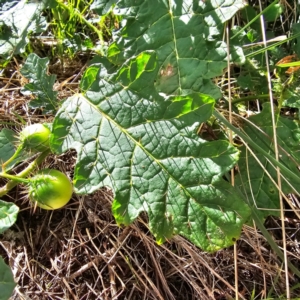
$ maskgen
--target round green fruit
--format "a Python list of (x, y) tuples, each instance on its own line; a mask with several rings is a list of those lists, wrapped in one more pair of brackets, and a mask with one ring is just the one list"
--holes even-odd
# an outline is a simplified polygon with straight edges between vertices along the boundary
[(27, 149), (25, 150), (31, 151), (36, 153), (39, 152), (43, 152), (49, 149), (49, 138), (51, 133), (49, 128), (48, 128), (42, 124), (35, 124), (25, 127), (20, 133), (20, 143), (21, 147)]
[(67, 176), (61, 172), (57, 170), (51, 169), (43, 169), (38, 172), (34, 177), (30, 178), (29, 187), (29, 196), (30, 200), (38, 206), (44, 209), (49, 210), (59, 209), (67, 204), (71, 198), (73, 190), (73, 186)]

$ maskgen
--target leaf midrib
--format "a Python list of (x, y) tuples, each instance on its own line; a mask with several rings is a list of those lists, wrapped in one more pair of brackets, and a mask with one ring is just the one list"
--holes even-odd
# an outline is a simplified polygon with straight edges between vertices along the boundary
[[(90, 102), (88, 98), (82, 94), (83, 97), (87, 102), (90, 105), (104, 117), (110, 122), (113, 124), (135, 144), (135, 145), (140, 147), (144, 153), (154, 161), (168, 176), (170, 178), (185, 192), (185, 195), (192, 199), (201, 207), (201, 211), (206, 215), (207, 219), (213, 221), (207, 214), (205, 211), (204, 206), (201, 205), (190, 193), (182, 184), (178, 182), (178, 180), (173, 177), (167, 170), (162, 163), (153, 156), (149, 151), (145, 149), (145, 147), (133, 137), (121, 126), (118, 123), (105, 113), (97, 106)], [(219, 227), (216, 223), (215, 226)], [(167, 187), (170, 184), (168, 183)], [(168, 189), (165, 191), (168, 192)]]

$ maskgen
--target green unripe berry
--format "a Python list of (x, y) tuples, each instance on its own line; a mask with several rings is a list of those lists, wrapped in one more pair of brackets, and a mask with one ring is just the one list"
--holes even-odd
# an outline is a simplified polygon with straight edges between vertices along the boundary
[(72, 184), (66, 175), (61, 172), (57, 170), (51, 169), (44, 169), (39, 171), (36, 175), (31, 178), (28, 187), (28, 192), (30, 200), (38, 206), (44, 209), (49, 210), (59, 209), (67, 204), (71, 198), (73, 190)]
[(21, 147), (29, 151), (35, 152), (35, 153), (39, 152), (43, 152), (49, 149), (49, 138), (51, 133), (49, 129), (50, 128), (48, 128), (42, 124), (35, 124), (25, 127), (20, 133), (20, 143)]

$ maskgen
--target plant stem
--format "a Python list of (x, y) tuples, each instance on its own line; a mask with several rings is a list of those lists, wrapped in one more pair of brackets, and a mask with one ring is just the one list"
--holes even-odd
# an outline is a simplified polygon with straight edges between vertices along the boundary
[(5, 170), (6, 166), (10, 164), (14, 159), (18, 157), (23, 149), (23, 145), (19, 145), (19, 146), (15, 152), (12, 157), (10, 157), (7, 161), (2, 164), (2, 170)]
[(270, 49), (275, 48), (283, 44), (283, 43), (287, 43), (288, 41), (293, 40), (300, 36), (300, 32), (299, 32), (295, 34), (286, 39), (283, 40), (268, 46), (261, 49), (245, 55), (248, 58), (252, 57), (265, 52), (266, 51)]
[(1, 172), (3, 173), (0, 173), (0, 177), (12, 180), (13, 181), (15, 181), (19, 183), (25, 183), (25, 184), (29, 182), (28, 180), (21, 177), (15, 176), (17, 175), (12, 175), (5, 173)]
[(232, 104), (236, 104), (241, 102), (245, 102), (259, 99), (269, 99), (269, 95), (268, 94), (265, 94), (261, 95), (256, 95), (244, 97), (236, 99), (234, 99), (232, 100)]
[[(23, 178), (27, 177), (37, 166), (41, 164), (51, 151), (49, 150), (43, 152), (21, 172), (13, 176), (11, 175), (13, 177), (10, 181), (6, 183), (6, 185), (1, 188), (0, 189), (0, 197), (4, 196), (20, 182), (26, 182), (30, 181)], [(0, 176), (8, 178), (8, 176), (2, 176), (5, 175), (9, 175), (1, 173)]]

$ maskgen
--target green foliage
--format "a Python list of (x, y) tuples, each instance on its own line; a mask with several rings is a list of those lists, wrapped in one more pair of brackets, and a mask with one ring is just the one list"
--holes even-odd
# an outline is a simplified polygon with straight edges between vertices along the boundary
[[(238, 152), (226, 141), (207, 142), (199, 138), (195, 132), (199, 125), (210, 117), (215, 102), (211, 97), (197, 93), (181, 96), (163, 97), (156, 92), (154, 85), (159, 67), (154, 53), (145, 52), (128, 61), (115, 73), (109, 72), (115, 68), (105, 60), (99, 65), (97, 77), (84, 94), (70, 97), (58, 112), (53, 124), (52, 146), (59, 154), (74, 147), (78, 154), (74, 177), (75, 189), (76, 193), (90, 193), (103, 186), (109, 186), (114, 190), (115, 198), (113, 205), (113, 213), (118, 223), (128, 225), (143, 211), (148, 211), (150, 227), (159, 244), (179, 233), (189, 238), (197, 245), (208, 251), (214, 251), (232, 244), (238, 236), (242, 225), (249, 216), (249, 211), (229, 183), (223, 181), (222, 176), (232, 168), (238, 159)], [(90, 76), (89, 68), (86, 73)]]
[[(103, 42), (103, 34), (98, 30), (103, 24), (103, 16), (110, 12), (122, 20), (122, 27), (114, 33), (113, 42), (109, 45), (106, 58), (96, 56), (85, 71), (80, 84), (81, 92), (69, 98), (59, 107), (53, 87), (55, 75), (48, 76), (46, 70), (48, 59), (31, 54), (20, 72), (31, 81), (24, 88), (38, 97), (30, 105), (34, 108), (43, 108), (44, 113), (56, 113), (51, 134), (51, 149), (59, 154), (74, 148), (78, 155), (74, 172), (75, 192), (82, 194), (91, 193), (103, 186), (110, 186), (115, 194), (112, 209), (117, 223), (127, 225), (134, 221), (142, 211), (148, 213), (150, 229), (159, 244), (180, 233), (205, 251), (214, 251), (232, 245), (239, 236), (242, 225), (250, 218), (250, 210), (240, 193), (241, 191), (259, 207), (270, 209), (279, 208), (277, 188), (267, 176), (266, 170), (275, 181), (277, 173), (268, 160), (275, 161), (272, 140), (271, 110), (268, 104), (264, 105), (263, 112), (250, 118), (244, 129), (255, 152), (264, 169), (256, 161), (243, 147), (239, 150), (224, 139), (209, 141), (200, 138), (197, 133), (201, 123), (209, 122), (215, 107), (215, 100), (222, 96), (220, 89), (212, 83), (212, 79), (223, 74), (228, 62), (227, 54), (229, 49), (230, 61), (236, 65), (244, 63), (236, 77), (240, 88), (264, 96), (267, 91), (266, 71), (263, 52), (246, 61), (241, 46), (261, 39), (257, 11), (240, 0), (229, 2), (180, 0), (171, 2), (160, 0), (102, 0), (96, 1), (89, 7), (86, 1), (52, 1), (48, 2), (57, 26), (57, 38), (75, 51), (84, 50), (92, 46), (84, 30), (89, 29)], [(284, 118), (277, 111), (277, 129), (280, 148), (280, 163), (295, 176), (286, 174), (282, 192), (288, 193), (296, 190), (299, 136), (298, 124)], [(230, 46), (223, 41), (224, 24), (242, 8), (242, 17), (249, 23), (243, 28), (233, 28)], [(284, 77), (278, 73), (273, 86), (280, 98), (280, 107), (286, 98), (285, 94), (295, 81), (292, 77), (285, 86), (281, 87)], [(283, 9), (274, 1), (263, 13), (268, 22), (274, 22)], [(239, 161), (240, 171), (235, 188), (225, 179), (229, 172)], [(11, 157), (13, 142), (3, 133), (3, 143), (0, 136), (0, 148), (7, 141), (10, 154), (0, 158), (5, 162)], [(16, 176), (2, 172), (0, 176), (16, 181), (24, 181), (29, 172)], [(99, 14), (99, 20), (89, 19), (88, 8)], [(274, 51), (272, 61), (273, 65), (282, 53)], [(242, 136), (243, 132), (234, 127), (235, 134)], [(255, 50), (250, 46), (245, 51), (250, 54)], [(260, 214), (263, 218), (271, 213), (267, 211)], [(79, 34), (78, 28), (83, 29)]]
[[(36, 144), (29, 145), (27, 141), (27, 145), (22, 145), (22, 137), (17, 135), (15, 131), (5, 128), (0, 131), (0, 163), (1, 161), (0, 170), (2, 172), (4, 168), (6, 172), (10, 171), (14, 166), (31, 158), (40, 151), (37, 150), (41, 149), (45, 151), (48, 148), (38, 145), (36, 148)], [(49, 128), (49, 131), (51, 126), (47, 124), (43, 124)], [(40, 123), (36, 126), (42, 125)]]
[[(264, 19), (265, 23), (265, 32), (267, 40), (274, 38), (274, 24), (284, 10), (283, 6), (277, 0), (270, 2), (272, 3), (261, 12), (259, 6), (247, 6), (242, 9), (240, 13), (240, 20), (241, 26), (233, 26), (231, 33), (231, 42), (237, 45), (244, 45), (243, 49), (246, 57), (248, 56), (245, 63), (241, 68), (239, 74), (236, 74), (238, 85), (242, 90), (240, 92), (250, 92), (255, 95), (265, 95), (268, 93), (267, 72), (270, 71), (266, 69), (265, 54), (265, 50), (259, 51), (259, 50), (264, 48), (263, 42), (261, 42), (263, 39), (261, 27), (261, 15)], [(271, 71), (272, 72), (277, 61), (285, 55), (279, 47), (275, 47), (269, 50), (269, 63)], [(257, 53), (254, 56), (253, 53)]]
[(297, 77), (293, 75), (292, 76), (292, 77), (297, 80), (294, 80), (292, 78), (291, 83), (285, 86), (280, 81), (274, 84), (274, 90), (277, 86), (278, 87), (280, 98), (281, 96), (281, 103), (283, 107), (297, 108), (298, 110), (298, 119), (300, 119), (299, 111), (300, 107), (300, 96), (299, 81)]
[(12, 130), (5, 128), (0, 131), (0, 160), (1, 164), (0, 167), (0, 171), (2, 171), (2, 164), (6, 163), (5, 168), (6, 172), (7, 171), (11, 170), (14, 166), (23, 161), (28, 159), (33, 156), (33, 154), (25, 150), (27, 149), (21, 149), (23, 150), (19, 152), (17, 156), (13, 157), (15, 153), (17, 145), (18, 145), (19, 141), (17, 134)]
[(85, 32), (84, 25), (83, 16), (82, 12), (86, 11), (86, 1), (76, 1), (70, 0), (66, 2), (57, 0), (53, 0), (51, 6), (51, 15), (50, 19), (51, 23), (51, 28), (58, 41), (57, 48), (59, 54), (62, 55), (66, 52), (71, 56), (75, 54), (79, 50), (84, 50), (84, 47), (92, 44), (91, 40)]
[[(269, 215), (279, 215), (279, 194), (278, 189), (268, 176), (267, 173), (269, 173), (272, 179), (277, 183), (276, 177), (276, 170), (274, 167), (262, 153), (254, 150), (255, 155), (264, 168), (261, 167), (253, 155), (243, 145), (241, 156), (239, 162), (239, 166), (240, 176), (237, 176), (236, 183), (242, 191), (245, 191), (250, 202), (258, 208), (261, 216), (265, 217)], [(280, 162), (284, 164), (292, 173), (299, 174), (298, 163), (300, 160), (299, 148), (300, 132), (299, 124), (297, 122), (280, 116), (277, 110), (276, 115), (277, 137), (278, 141)], [(247, 122), (244, 127), (246, 134), (258, 145), (273, 156), (275, 156), (274, 152), (273, 133), (270, 104), (265, 102), (262, 112), (248, 119), (250, 123)], [(288, 174), (284, 174), (282, 181), (282, 190), (284, 194), (295, 192), (297, 195), (300, 191), (299, 186), (299, 182), (288, 176)]]
[[(300, 37), (298, 36), (295, 40), (293, 44), (293, 49), (299, 58), (300, 56)], [(298, 23), (294, 23), (296, 24), (293, 24), (292, 28), (293, 34), (297, 34), (300, 33), (300, 24)]]
[(296, 54), (292, 54), (294, 55), (289, 55), (282, 58), (276, 65), (275, 73), (277, 78), (273, 80), (273, 90), (279, 100), (279, 106), (284, 107), (297, 108), (299, 113), (300, 103), (299, 101), (300, 97), (299, 81), (300, 67), (300, 63), (298, 59)]
[(116, 0), (95, 0), (92, 4), (90, 8), (95, 11), (98, 15), (104, 15), (108, 13), (111, 9), (112, 5), (113, 5), (118, 1)]
[[(1, 200), (0, 201), (0, 234), (3, 233), (3, 232), (14, 224), (17, 218), (18, 213), (19, 209), (15, 204), (6, 202)], [(0, 269), (1, 271), (1, 267)]]
[[(282, 3), (274, 3), (275, 1), (270, 5), (268, 10), (264, 13), (264, 20), (268, 22), (275, 22), (284, 11), (284, 5), (283, 7)], [(275, 4), (273, 5), (272, 5), (273, 3)]]
[[(57, 0), (51, 0), (49, 16), (50, 25), (52, 31), (58, 42), (56, 47), (53, 51), (59, 54), (60, 56), (66, 54), (72, 58), (77, 53), (83, 51), (91, 50), (102, 55), (106, 47), (104, 42), (110, 38), (112, 29), (110, 26), (106, 26), (106, 22), (111, 20), (111, 16), (109, 13), (111, 10), (111, 6), (117, 1), (94, 1), (91, 5), (91, 1), (83, 0), (76, 1), (74, 0), (63, 1)], [(97, 13), (101, 16), (99, 17), (94, 13)]]
[(44, 114), (51, 113), (57, 111), (58, 105), (57, 96), (57, 92), (53, 91), (53, 87), (56, 79), (56, 75), (47, 75), (47, 67), (49, 62), (49, 58), (40, 58), (35, 54), (33, 53), (28, 56), (26, 61), (24, 65), (21, 70), (21, 74), (29, 80), (29, 83), (25, 85), (21, 92), (24, 94), (32, 94), (36, 96), (36, 98), (30, 102), (30, 108), (42, 108)]
[(280, 16), (284, 11), (284, 6), (277, 0), (271, 2), (268, 6), (261, 11), (259, 6), (249, 6), (251, 5), (246, 6), (242, 9), (240, 14), (241, 16), (241, 20), (245, 25), (242, 30), (245, 30), (247, 33), (247, 37), (249, 38), (249, 42), (253, 43), (262, 40), (262, 35), (260, 19), (261, 15), (266, 23), (265, 25), (266, 31), (266, 37), (273, 37), (274, 34), (272, 28), (268, 28), (268, 24), (273, 24)]
[(259, 63), (254, 59), (247, 59), (245, 64), (243, 66), (241, 71), (237, 78), (237, 82), (240, 88), (249, 91), (253, 92), (257, 95), (263, 94), (267, 94), (268, 92), (268, 86), (266, 74), (266, 71), (262, 69)]
[(0, 255), (0, 292), (1, 290), (0, 296), (0, 300), (8, 300), (10, 297), (16, 285), (16, 284), (14, 281), (13, 275), (11, 270), (10, 269), (5, 263), (2, 257)]
[[(5, 128), (0, 131), (0, 163), (1, 161), (0, 171), (2, 168), (2, 163), (6, 162), (10, 157), (12, 157), (15, 151), (15, 144), (17, 143), (18, 139), (14, 131), (6, 128)], [(11, 163), (6, 167), (8, 168), (14, 165), (15, 165), (16, 161), (15, 161)]]
[[(157, 53), (158, 72), (154, 85), (157, 91), (168, 95), (173, 94), (181, 95), (196, 92), (207, 93), (216, 99), (221, 96), (219, 89), (211, 83), (211, 78), (221, 75), (227, 64), (227, 44), (221, 41), (224, 28), (224, 22), (231, 18), (238, 10), (244, 6), (244, 1), (234, 1), (229, 4), (220, 1), (206, 2), (183, 1), (178, 5), (160, 0), (151, 1), (151, 6), (148, 1), (138, 0), (140, 1), (118, 1), (118, 13), (127, 22), (115, 37), (116, 41), (111, 44), (108, 51), (108, 57), (115, 65), (120, 65), (127, 59), (138, 55), (142, 52), (151, 50)], [(241, 48), (233, 46), (230, 50), (232, 61), (243, 62), (244, 58)]]
[(8, 61), (13, 55), (25, 52), (25, 48), (29, 41), (28, 36), (30, 32), (37, 33), (43, 32), (46, 28), (46, 19), (41, 15), (41, 11), (45, 8), (43, 2), (36, 1), (32, 2), (22, 0), (12, 1), (0, 0), (0, 62), (3, 63)]

